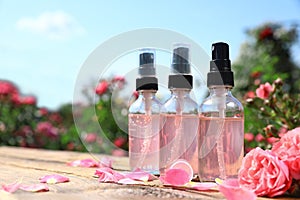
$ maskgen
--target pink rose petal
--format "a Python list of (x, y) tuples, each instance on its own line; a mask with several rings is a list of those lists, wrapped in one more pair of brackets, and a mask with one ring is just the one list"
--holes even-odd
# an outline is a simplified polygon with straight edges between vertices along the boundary
[[(114, 182), (114, 183), (118, 181), (114, 176), (113, 174), (108, 171), (105, 170), (104, 171), (102, 167), (101, 169), (97, 169), (95, 173), (95, 175), (99, 176), (98, 177), (98, 181), (101, 182)], [(110, 169), (109, 167), (108, 169)]]
[(189, 162), (187, 160), (183, 159), (179, 159), (175, 161), (169, 168), (170, 169), (182, 169), (186, 171), (189, 175), (190, 176), (190, 180), (194, 179), (193, 178), (194, 172), (193, 174), (193, 169)]
[(140, 184), (144, 185), (144, 182), (140, 181), (138, 181), (128, 178), (123, 178), (125, 179), (120, 179), (117, 183), (129, 185), (137, 185), (135, 184), (140, 185), (142, 185)]
[(99, 167), (105, 167), (112, 168), (112, 164), (113, 160), (111, 158), (107, 157), (102, 157), (104, 158), (101, 158), (100, 162)]
[(99, 182), (117, 182), (121, 179), (125, 178), (126, 177), (122, 174), (113, 170), (112, 169), (107, 167), (102, 167), (104, 168), (100, 168), (96, 170), (95, 175), (99, 177)]
[(187, 184), (186, 187), (190, 188), (195, 190), (202, 191), (212, 190), (217, 188), (217, 184), (213, 182), (191, 182)]
[(161, 182), (164, 184), (177, 186), (181, 186), (186, 184), (187, 183), (191, 181), (190, 178), (190, 176), (185, 170), (181, 169), (168, 169), (165, 173), (165, 175), (160, 177)]
[(21, 185), (20, 188), (22, 190), (32, 192), (44, 192), (49, 191), (49, 189), (47, 185), (45, 184), (35, 184), (31, 185)]
[(69, 178), (58, 174), (55, 174), (51, 175), (47, 175), (40, 178), (39, 179), (41, 183), (55, 184), (58, 183), (69, 182)]
[(95, 167), (99, 167), (99, 163), (92, 159), (83, 159), (81, 160), (77, 160), (67, 163), (68, 166), (79, 167), (85, 167), (90, 168)]
[(12, 184), (6, 185), (2, 185), (2, 190), (9, 193), (13, 193), (19, 189), (21, 185), (20, 182), (17, 182)]
[(135, 171), (124, 174), (126, 178), (129, 178), (133, 180), (144, 181), (144, 182), (151, 181), (157, 179), (156, 177), (148, 172), (143, 171), (139, 169), (135, 170)]
[(227, 200), (237, 200), (244, 199), (251, 200), (255, 200), (257, 197), (254, 191), (250, 190), (246, 188), (242, 187), (239, 186), (238, 179), (230, 179), (223, 181), (219, 186), (219, 191), (225, 196)]

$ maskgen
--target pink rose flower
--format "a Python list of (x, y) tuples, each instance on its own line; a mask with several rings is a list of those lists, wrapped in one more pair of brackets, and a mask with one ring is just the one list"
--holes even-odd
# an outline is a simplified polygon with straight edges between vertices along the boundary
[(84, 141), (88, 143), (93, 143), (97, 141), (97, 137), (98, 138), (96, 133), (87, 133), (84, 138)]
[(139, 95), (139, 92), (138, 91), (134, 91), (132, 95), (135, 99), (137, 99)]
[(37, 101), (35, 97), (33, 96), (28, 96), (24, 97), (20, 97), (20, 103), (24, 105), (35, 105)]
[(275, 154), (288, 165), (291, 174), (294, 179), (299, 180), (300, 178), (300, 127), (297, 128), (292, 130), (283, 135), (279, 142), (275, 143), (272, 148), (272, 152)]
[(262, 98), (260, 99), (265, 99), (269, 97), (270, 93), (274, 91), (274, 89), (270, 83), (266, 82), (268, 83), (262, 84), (260, 85), (259, 88), (256, 89), (256, 93), (257, 97)]
[(265, 27), (259, 34), (259, 39), (262, 40), (268, 38), (272, 38), (273, 36), (273, 32), (272, 28), (268, 27)]
[(246, 99), (249, 98), (254, 98), (255, 97), (255, 93), (252, 91), (248, 91), (245, 95), (244, 99), (245, 97)]
[(115, 76), (112, 80), (112, 83), (116, 84), (114, 85), (116, 86), (120, 89), (122, 89), (125, 83), (125, 77), (121, 75), (119, 75)]
[(18, 93), (18, 90), (11, 82), (7, 81), (0, 80), (0, 95), (10, 95)]
[(278, 141), (279, 139), (275, 137), (268, 137), (267, 140), (268, 143), (271, 144), (272, 144)]
[(59, 133), (58, 134), (58, 130), (55, 126), (54, 128), (53, 125), (49, 122), (40, 122), (37, 124), (36, 131), (37, 133), (44, 134), (46, 136), (55, 138), (57, 137)]
[(258, 196), (265, 196), (272, 197), (284, 194), (289, 188), (292, 182), (292, 179), (288, 169), (288, 166), (270, 151), (269, 150), (265, 151), (258, 147), (251, 151), (244, 157), (241, 168), (239, 171), (239, 184), (243, 187), (253, 190)]
[(47, 108), (43, 107), (39, 109), (38, 112), (39, 115), (43, 116), (47, 115), (49, 111), (48, 110)]
[(126, 139), (122, 137), (119, 137), (114, 140), (114, 145), (118, 147), (122, 147), (127, 141)]
[(100, 82), (96, 88), (95, 92), (97, 93), (95, 94), (102, 95), (107, 91), (109, 85), (107, 81), (103, 81), (101, 82)]
[(255, 141), (260, 142), (262, 142), (264, 139), (265, 141), (265, 139), (263, 135), (259, 133), (259, 134), (256, 135), (255, 140)]
[(254, 140), (254, 135), (251, 133), (245, 133), (244, 135), (244, 139), (248, 142), (250, 142)]

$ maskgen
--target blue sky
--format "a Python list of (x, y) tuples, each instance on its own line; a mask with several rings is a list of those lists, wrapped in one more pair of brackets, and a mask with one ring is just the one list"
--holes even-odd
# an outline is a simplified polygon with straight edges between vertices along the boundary
[[(86, 1), (80, 0), (76, 1), (66, 0), (37, 1), (29, 0), (20, 1), (14, 0), (0, 0), (0, 79), (10, 80), (17, 84), (24, 94), (35, 94), (38, 98), (38, 105), (56, 108), (63, 103), (72, 102), (75, 81), (81, 66), (93, 50), (103, 42), (116, 35), (136, 29), (152, 27), (172, 30), (187, 36), (196, 42), (209, 53), (211, 44), (216, 41), (227, 41), (231, 47), (231, 60), (236, 59), (240, 46), (246, 39), (245, 30), (269, 21), (288, 23), (292, 21), (300, 23), (300, 1), (293, 0), (285, 1), (264, 0), (240, 1), (236, 0), (222, 1), (213, 0), (209, 1), (179, 1), (175, 0), (171, 1), (154, 0), (150, 1)], [(296, 60), (300, 62), (300, 50), (299, 43), (294, 50)]]

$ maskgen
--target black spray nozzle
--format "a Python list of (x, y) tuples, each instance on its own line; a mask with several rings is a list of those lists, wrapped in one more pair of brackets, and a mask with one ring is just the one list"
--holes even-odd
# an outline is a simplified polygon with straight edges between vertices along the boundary
[(145, 49), (139, 54), (139, 70), (138, 70), (140, 77), (136, 79), (136, 89), (137, 91), (142, 90), (158, 90), (158, 81), (156, 77), (154, 76), (156, 75), (155, 68), (155, 55), (153, 50)]
[(217, 43), (212, 44), (212, 61), (210, 61), (210, 71), (207, 76), (207, 84), (208, 86), (217, 85), (225, 85), (234, 86), (233, 73), (231, 70), (231, 62), (229, 58), (229, 46), (227, 43), (219, 42)]
[(185, 45), (179, 45), (173, 49), (172, 68), (172, 73), (174, 74), (169, 75), (168, 87), (171, 89), (172, 88), (192, 89), (193, 85), (193, 76), (189, 74), (191, 72), (190, 68), (189, 57), (189, 48)]
[(154, 59), (154, 53), (150, 52), (144, 52), (139, 55), (139, 74), (141, 77), (146, 76), (155, 76), (156, 72), (155, 74)]
[(178, 74), (189, 74), (190, 72), (189, 54), (189, 48), (187, 47), (176, 47), (175, 49), (174, 47), (173, 54), (172, 65), (173, 73)]
[(226, 59), (229, 60), (229, 45), (225, 43), (221, 42), (217, 43), (212, 44), (212, 60), (222, 60)]

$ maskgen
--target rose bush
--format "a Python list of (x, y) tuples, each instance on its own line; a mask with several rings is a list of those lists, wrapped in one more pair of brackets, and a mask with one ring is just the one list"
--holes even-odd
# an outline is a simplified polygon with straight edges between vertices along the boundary
[[(271, 149), (273, 144), (277, 142), (279, 138), (286, 134), (287, 131), (295, 128), (300, 125), (300, 94), (296, 94), (286, 93), (283, 89), (283, 81), (279, 78), (272, 82), (272, 84), (268, 83), (262, 84), (259, 85), (255, 92), (255, 96), (249, 97), (247, 95), (244, 101), (245, 113), (245, 132), (248, 134), (245, 134), (245, 146), (246, 152), (258, 146), (264, 149)], [(253, 134), (254, 139), (251, 138)]]

